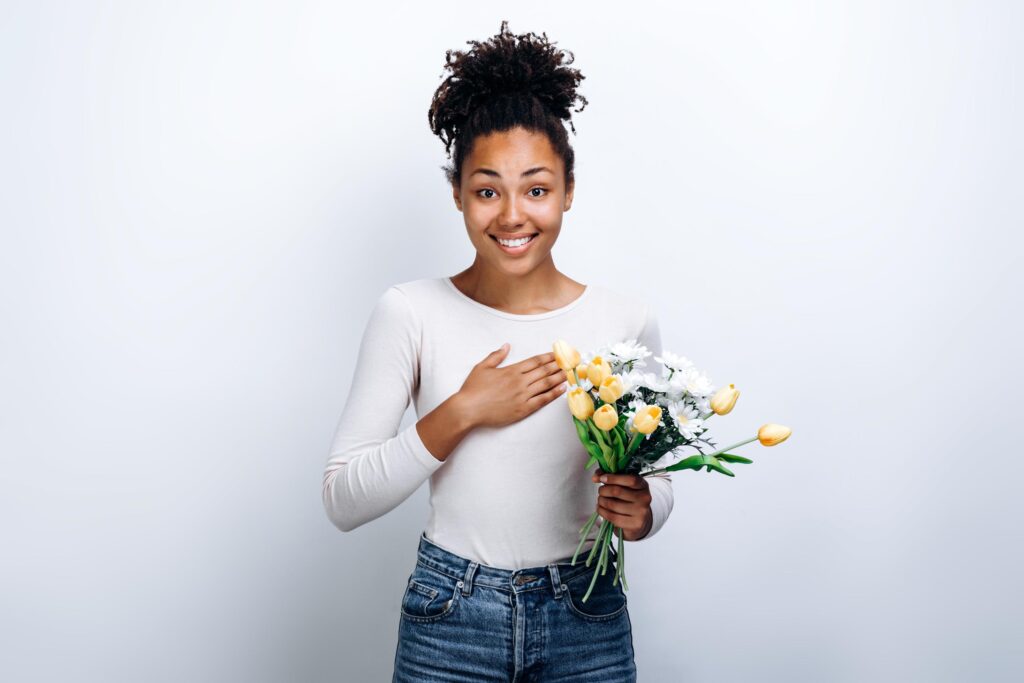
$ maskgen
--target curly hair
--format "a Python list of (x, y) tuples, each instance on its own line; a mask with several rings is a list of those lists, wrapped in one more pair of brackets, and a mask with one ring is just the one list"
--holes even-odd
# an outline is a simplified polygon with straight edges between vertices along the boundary
[(546, 34), (527, 33), (519, 35), (509, 33), (506, 20), (502, 20), (500, 32), (483, 42), (471, 40), (472, 49), (464, 51), (447, 50), (445, 69), (451, 72), (435, 91), (428, 114), (431, 129), (444, 143), (450, 164), (442, 167), (448, 182), (457, 187), (461, 184), (461, 167), (478, 136), (518, 127), (546, 134), (556, 152), (564, 162), (566, 188), (573, 183), (574, 154), (563, 121), (568, 121), (574, 135), (571, 108), (577, 100), (582, 104), (575, 112), (583, 111), (587, 99), (575, 91), (584, 77), (578, 69), (567, 68), (574, 60), (573, 52), (555, 48), (556, 43), (548, 41)]

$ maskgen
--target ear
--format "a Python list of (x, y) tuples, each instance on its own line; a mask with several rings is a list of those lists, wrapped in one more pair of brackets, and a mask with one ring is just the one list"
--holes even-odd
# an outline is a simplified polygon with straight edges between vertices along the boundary
[(564, 211), (568, 211), (571, 207), (573, 198), (574, 184), (574, 180), (571, 180), (567, 188), (563, 210)]
[(463, 210), (460, 191), (458, 187), (454, 184), (452, 184), (453, 197), (455, 204), (457, 208), (460, 212)]

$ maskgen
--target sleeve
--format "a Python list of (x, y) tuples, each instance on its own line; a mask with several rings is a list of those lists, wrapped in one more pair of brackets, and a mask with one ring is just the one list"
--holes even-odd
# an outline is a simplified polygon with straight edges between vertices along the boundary
[(322, 496), (327, 515), (333, 524), (343, 531), (350, 531), (388, 512), (407, 498), (444, 463), (433, 456), (422, 441), (414, 423), (399, 432), (399, 424), (419, 382), (419, 357), (420, 323), (406, 294), (392, 285), (378, 298), (362, 336), (350, 390), (336, 428), (323, 479)]
[[(651, 507), (653, 520), (651, 528), (645, 536), (637, 540), (641, 541), (649, 539), (657, 533), (665, 523), (672, 511), (674, 503), (674, 498), (671, 475), (669, 472), (647, 477), (647, 479), (652, 498)], [(654, 354), (647, 359), (650, 364), (654, 356), (660, 356), (663, 350), (659, 323), (652, 305), (648, 304), (646, 309), (644, 327), (638, 337), (638, 341)]]

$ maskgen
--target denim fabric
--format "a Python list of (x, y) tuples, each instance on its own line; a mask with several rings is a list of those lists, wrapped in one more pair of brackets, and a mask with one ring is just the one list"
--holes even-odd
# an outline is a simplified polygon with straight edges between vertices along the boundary
[(410, 577), (402, 600), (398, 644), (395, 658), (393, 683), (514, 681), (629, 683), (637, 681), (631, 627), (626, 596), (619, 583), (612, 587), (615, 565), (610, 561), (606, 574), (601, 576), (586, 603), (582, 603), (594, 570), (585, 566), (586, 553), (572, 566), (569, 557), (546, 566), (516, 570), (501, 569), (473, 562), (436, 545), (421, 534), (415, 567)]

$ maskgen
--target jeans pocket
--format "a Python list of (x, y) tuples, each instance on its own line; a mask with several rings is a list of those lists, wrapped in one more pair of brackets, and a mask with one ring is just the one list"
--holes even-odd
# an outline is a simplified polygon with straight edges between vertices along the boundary
[(408, 581), (401, 605), (402, 617), (410, 621), (421, 622), (431, 622), (440, 620), (453, 613), (460, 601), (461, 588), (457, 579), (418, 564)]
[(614, 566), (610, 563), (606, 574), (598, 577), (593, 589), (585, 602), (582, 600), (590, 586), (594, 569), (581, 572), (564, 583), (564, 601), (569, 611), (581, 619), (591, 622), (602, 622), (620, 617), (625, 613), (627, 606), (627, 599), (620, 582), (613, 586)]

